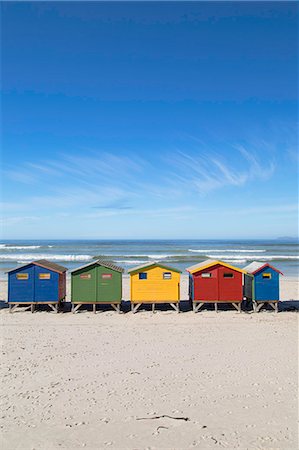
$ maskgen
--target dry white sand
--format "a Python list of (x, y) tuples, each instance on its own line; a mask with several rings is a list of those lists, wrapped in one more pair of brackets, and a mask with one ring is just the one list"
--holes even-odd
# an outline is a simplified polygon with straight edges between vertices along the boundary
[[(17, 312), (9, 315), (7, 308), (0, 311), (2, 352), (1, 367), (1, 448), (6, 449), (75, 449), (84, 447), (90, 449), (110, 448), (145, 449), (227, 448), (254, 449), (297, 449), (297, 397), (298, 325), (296, 312), (286, 311), (277, 314), (267, 311), (256, 314), (239, 314), (235, 311), (188, 313), (177, 314), (173, 311), (158, 311), (155, 315), (148, 311), (118, 315), (113, 310), (95, 315), (90, 312), (56, 314), (48, 312)], [(298, 300), (298, 281), (283, 279), (281, 293), (282, 300)], [(1, 300), (5, 298), (6, 284), (2, 284)], [(184, 277), (183, 293), (188, 283)], [(125, 280), (124, 293), (128, 292)]]

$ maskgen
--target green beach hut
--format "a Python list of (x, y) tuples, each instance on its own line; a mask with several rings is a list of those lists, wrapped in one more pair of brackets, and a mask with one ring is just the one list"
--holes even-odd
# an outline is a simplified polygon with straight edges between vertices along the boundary
[(102, 304), (111, 305), (115, 310), (119, 312), (122, 298), (122, 277), (123, 269), (107, 261), (97, 260), (75, 269), (71, 271), (71, 291), (72, 311), (75, 312), (83, 305), (93, 304), (93, 311), (96, 312), (96, 305)]

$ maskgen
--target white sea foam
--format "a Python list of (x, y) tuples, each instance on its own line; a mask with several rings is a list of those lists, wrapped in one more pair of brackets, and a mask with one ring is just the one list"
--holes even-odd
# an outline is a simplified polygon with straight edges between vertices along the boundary
[(225, 262), (228, 262), (236, 264), (245, 264), (247, 260), (245, 259), (237, 259), (233, 260), (229, 259), (225, 259)]
[[(158, 259), (164, 259), (168, 258), (177, 257), (181, 256), (181, 254), (126, 254), (122, 255), (118, 255), (125, 258), (136, 258), (141, 257), (139, 258)], [(113, 255), (107, 255), (106, 253), (106, 256), (109, 256), (113, 258)]]
[(201, 253), (205, 254), (210, 253), (224, 252), (233, 253), (262, 253), (267, 251), (264, 249), (255, 249), (257, 250), (249, 249), (205, 249), (188, 249), (189, 252)]
[(214, 258), (226, 260), (228, 259), (233, 260), (235, 261), (240, 259), (240, 257), (247, 261), (252, 261), (257, 260), (262, 261), (283, 260), (298, 260), (299, 256), (289, 255), (265, 255), (267, 256), (261, 255), (228, 255), (230, 256), (223, 254), (207, 254), (206, 256), (210, 258)]
[[(18, 250), (37, 249), (43, 247), (39, 245), (25, 246), (15, 246), (5, 245), (6, 244), (0, 246), (0, 248), (3, 250)], [(47, 247), (49, 247), (48, 245)]]
[(92, 259), (92, 255), (76, 255), (70, 254), (66, 255), (66, 254), (61, 255), (57, 254), (38, 254), (32, 253), (34, 254), (0, 254), (0, 261), (18, 261), (27, 262), (33, 260), (46, 259), (52, 261), (88, 261)]
[(163, 259), (171, 257), (175, 257), (179, 255), (165, 254), (154, 254), (152, 255), (145, 255), (150, 259)]
[(126, 264), (130, 265), (130, 264), (134, 265), (134, 264), (138, 265), (147, 263), (150, 261), (140, 260), (116, 260), (115, 262), (119, 264)]

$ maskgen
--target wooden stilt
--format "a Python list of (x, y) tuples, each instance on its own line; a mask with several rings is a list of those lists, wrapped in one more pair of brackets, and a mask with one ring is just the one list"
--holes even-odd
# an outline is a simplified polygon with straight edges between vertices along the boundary
[(93, 313), (96, 314), (96, 304), (93, 304)]
[(137, 304), (135, 304), (134, 308), (133, 306), (133, 311), (131, 311), (135, 314), (138, 310), (141, 305), (141, 303)]
[(216, 301), (214, 304), (215, 308), (215, 312), (218, 313), (218, 305)]
[(174, 303), (170, 303), (171, 307), (178, 313), (180, 312), (179, 303), (178, 304)]
[(82, 306), (82, 302), (81, 304), (77, 304), (75, 305), (77, 306), (73, 305), (74, 307), (73, 308), (73, 312), (72, 310), (73, 314), (76, 314), (81, 306)]
[(232, 304), (236, 310), (240, 313), (241, 311), (241, 304), (239, 303), (232, 303)]
[(201, 307), (206, 303), (202, 302), (196, 304), (194, 301), (193, 306), (194, 304), (194, 309), (193, 309), (195, 313), (200, 312), (198, 311), (202, 308)]
[(120, 313), (120, 304), (116, 304), (115, 306), (115, 304), (111, 304), (112, 308), (117, 312)]
[(58, 310), (57, 305), (49, 304), (47, 305), (56, 313), (58, 313)]
[(31, 303), (31, 313), (34, 313), (34, 305), (35, 307), (34, 303)]

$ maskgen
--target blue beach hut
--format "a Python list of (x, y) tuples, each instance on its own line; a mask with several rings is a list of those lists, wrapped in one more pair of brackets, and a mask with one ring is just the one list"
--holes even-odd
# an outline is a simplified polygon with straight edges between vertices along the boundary
[(55, 263), (45, 260), (38, 260), (19, 266), (8, 271), (8, 303), (11, 312), (20, 305), (27, 306), (33, 313), (35, 305), (40, 304), (48, 304), (53, 310), (57, 312), (59, 303), (66, 297), (66, 268)]
[(247, 299), (252, 301), (254, 309), (257, 313), (267, 302), (276, 312), (278, 311), (279, 291), (279, 276), (283, 274), (277, 269), (267, 263), (254, 261), (242, 269), (248, 273), (246, 274), (244, 288), (245, 286), (244, 294)]

